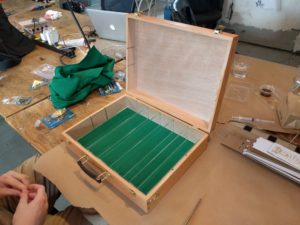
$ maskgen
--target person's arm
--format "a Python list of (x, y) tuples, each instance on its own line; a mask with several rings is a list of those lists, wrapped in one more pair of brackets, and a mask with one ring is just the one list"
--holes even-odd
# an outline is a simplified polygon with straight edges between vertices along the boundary
[[(28, 190), (23, 191), (21, 195), (20, 200), (15, 213), (13, 217), (13, 221), (12, 224), (15, 225), (22, 225), (26, 224), (31, 225), (41, 225), (44, 223), (47, 213), (48, 207), (47, 194), (46, 194), (44, 186), (36, 184), (32, 184), (28, 186)], [(31, 196), (32, 200), (31, 201), (29, 196)]]
[(27, 185), (29, 185), (29, 180), (27, 176), (23, 174), (18, 173), (13, 171), (10, 171), (0, 176), (0, 197), (7, 196), (20, 196), (22, 192), (22, 191), (27, 189)]

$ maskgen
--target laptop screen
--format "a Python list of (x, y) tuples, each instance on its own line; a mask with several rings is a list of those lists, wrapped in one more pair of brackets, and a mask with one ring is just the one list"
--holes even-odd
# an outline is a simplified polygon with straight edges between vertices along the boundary
[(101, 0), (101, 9), (104, 10), (119, 12), (131, 13), (134, 12), (135, 6), (135, 0)]
[(86, 8), (87, 13), (90, 18), (93, 25), (99, 37), (101, 38), (119, 41), (124, 42), (126, 41), (126, 36), (125, 32), (126, 28), (126, 22), (125, 24), (127, 13), (111, 11), (102, 10), (90, 8)]

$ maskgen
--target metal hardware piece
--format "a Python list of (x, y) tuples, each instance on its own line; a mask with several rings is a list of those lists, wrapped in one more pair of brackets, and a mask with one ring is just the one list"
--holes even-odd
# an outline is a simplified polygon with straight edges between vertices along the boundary
[[(88, 156), (86, 155), (84, 155), (78, 159), (78, 163), (79, 161), (83, 163), (81, 164), (85, 164), (88, 160)], [(84, 161), (83, 162), (83, 160), (84, 160)]]
[(142, 11), (141, 11), (137, 12), (135, 12), (134, 15), (138, 17), (139, 17), (144, 14), (143, 13)]
[(131, 189), (129, 189), (129, 192), (134, 196), (136, 196), (136, 193)]
[(243, 141), (244, 142), (240, 145), (239, 150), (243, 152), (245, 150), (251, 150), (251, 147), (252, 149), (254, 143), (256, 140), (245, 139), (247, 140)]
[(159, 197), (159, 193), (155, 193), (152, 197), (152, 198), (148, 200), (147, 205), (148, 203), (148, 209), (152, 203), (156, 201)]
[(225, 26), (223, 25), (218, 25), (213, 32), (215, 34), (221, 34), (225, 28)]
[(102, 172), (104, 173), (99, 174), (96, 178), (96, 180), (100, 180), (102, 182), (106, 180), (106, 179), (110, 177), (110, 173), (106, 171)]

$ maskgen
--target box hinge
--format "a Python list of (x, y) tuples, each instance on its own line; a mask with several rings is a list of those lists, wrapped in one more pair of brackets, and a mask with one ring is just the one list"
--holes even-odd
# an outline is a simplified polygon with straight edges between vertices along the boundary
[(225, 26), (223, 25), (218, 25), (213, 32), (215, 34), (221, 34), (225, 28)]
[(157, 200), (159, 199), (159, 193), (155, 193), (147, 202), (147, 204), (148, 210), (152, 204)]
[(134, 190), (130, 189), (129, 190), (130, 194), (134, 196), (136, 196), (136, 194)]

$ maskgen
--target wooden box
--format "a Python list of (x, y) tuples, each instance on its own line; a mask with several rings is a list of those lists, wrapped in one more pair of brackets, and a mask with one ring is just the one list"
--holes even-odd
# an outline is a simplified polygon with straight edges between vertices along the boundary
[(127, 72), (126, 95), (118, 99), (67, 130), (63, 134), (70, 149), (78, 155), (78, 164), (87, 174), (99, 182), (108, 182), (146, 212), (153, 208), (201, 153), (206, 147), (210, 131), (213, 129), (224, 92), (225, 84), (227, 79), (237, 40), (236, 35), (218, 33), (211, 30), (172, 22), (144, 16), (129, 15), (127, 21), (127, 56), (126, 68)]

